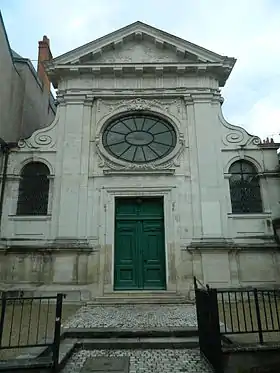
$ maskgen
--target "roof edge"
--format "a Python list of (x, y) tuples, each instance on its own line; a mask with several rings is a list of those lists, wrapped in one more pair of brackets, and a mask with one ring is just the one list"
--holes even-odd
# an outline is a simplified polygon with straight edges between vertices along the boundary
[(112, 38), (114, 34), (119, 33), (124, 33), (129, 30), (132, 30), (138, 26), (149, 29), (153, 31), (162, 35), (162, 37), (171, 38), (176, 42), (181, 43), (186, 43), (192, 48), (198, 49), (205, 53), (210, 55), (221, 60), (237, 60), (233, 57), (230, 57), (218, 54), (197, 44), (188, 41), (177, 36), (140, 21), (137, 21), (130, 24), (109, 33), (82, 45), (69, 51), (54, 58), (53, 61), (55, 63), (59, 63), (69, 57), (73, 54), (78, 53), (83, 50), (89, 48), (90, 46), (94, 46), (94, 44), (100, 44), (104, 40)]
[(13, 63), (13, 56), (12, 49), (10, 45), (9, 38), (8, 40), (8, 35), (6, 29), (4, 21), (1, 10), (0, 11), (0, 23), (1, 23), (3, 28), (4, 34), (8, 47), (12, 63)]

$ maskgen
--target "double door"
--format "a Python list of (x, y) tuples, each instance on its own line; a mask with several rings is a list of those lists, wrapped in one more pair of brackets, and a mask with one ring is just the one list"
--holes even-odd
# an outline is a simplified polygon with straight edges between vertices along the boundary
[(116, 202), (115, 238), (114, 279), (114, 290), (157, 290), (166, 288), (165, 267), (164, 219), (163, 208), (163, 200), (160, 198), (139, 198), (135, 199), (119, 198)]

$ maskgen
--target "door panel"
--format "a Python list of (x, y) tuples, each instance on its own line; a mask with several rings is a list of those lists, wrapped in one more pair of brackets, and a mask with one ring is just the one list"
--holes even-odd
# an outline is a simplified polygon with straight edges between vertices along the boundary
[(142, 237), (143, 243), (142, 248), (143, 270), (143, 287), (146, 289), (152, 288), (153, 289), (165, 289), (165, 261), (164, 254), (163, 225), (163, 221), (143, 221), (142, 226)]
[(115, 267), (114, 286), (115, 290), (144, 289), (166, 289), (165, 268), (164, 229), (163, 212), (163, 202), (161, 198), (155, 199), (149, 198), (121, 199), (116, 200), (115, 248)]
[(137, 235), (137, 222), (129, 221), (121, 221), (116, 223), (116, 235), (115, 244), (116, 248), (115, 263), (115, 288), (120, 289), (137, 288), (137, 251), (135, 239)]

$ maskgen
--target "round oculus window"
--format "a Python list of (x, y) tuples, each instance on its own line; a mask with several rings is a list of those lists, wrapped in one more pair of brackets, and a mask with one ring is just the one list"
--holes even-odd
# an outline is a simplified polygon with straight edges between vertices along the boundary
[(175, 147), (176, 143), (176, 133), (173, 127), (163, 119), (152, 116), (142, 115), (135, 115), (127, 116), (117, 119), (107, 126), (103, 134), (103, 147), (113, 156), (124, 161), (136, 163), (145, 163), (155, 161), (170, 154)]

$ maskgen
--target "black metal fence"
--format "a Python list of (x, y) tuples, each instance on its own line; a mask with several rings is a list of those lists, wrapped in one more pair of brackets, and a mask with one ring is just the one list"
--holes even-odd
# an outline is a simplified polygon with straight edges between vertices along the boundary
[(219, 298), (220, 319), (223, 324), (222, 335), (254, 334), (254, 338), (250, 340), (261, 344), (276, 339), (280, 340), (280, 305), (279, 290), (269, 289), (258, 289), (219, 290), (217, 291)]
[(269, 341), (275, 341), (280, 342), (280, 294), (279, 290), (273, 289), (214, 289), (206, 286), (194, 278), (198, 327), (200, 350), (211, 364), (216, 373), (222, 373), (222, 341), (229, 336), (237, 338), (237, 343), (263, 344)]
[(15, 357), (15, 351), (20, 351), (23, 349), (36, 347), (45, 347), (49, 349), (50, 353), (50, 363), (55, 372), (57, 368), (59, 359), (59, 352), (61, 324), (62, 309), (64, 294), (57, 294), (57, 296), (41, 297), (20, 297), (22, 296), (13, 297), (4, 291), (1, 298), (0, 317), (0, 348), (1, 360), (8, 360)]
[(216, 373), (223, 373), (222, 360), (222, 353), (220, 332), (219, 325), (219, 319), (217, 295), (217, 289), (210, 289), (209, 286), (205, 286), (194, 277), (194, 282), (196, 302), (196, 307), (200, 350), (214, 369)]

